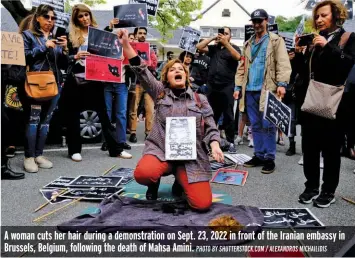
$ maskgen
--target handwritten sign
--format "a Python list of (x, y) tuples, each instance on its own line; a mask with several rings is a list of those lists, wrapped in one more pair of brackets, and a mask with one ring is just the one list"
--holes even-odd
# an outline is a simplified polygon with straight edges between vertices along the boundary
[(197, 49), (196, 46), (199, 41), (201, 36), (201, 32), (190, 27), (185, 27), (181, 36), (179, 44), (179, 48), (180, 48), (191, 53), (195, 54)]
[(43, 187), (43, 189), (63, 189), (68, 187), (68, 185), (76, 178), (70, 177), (65, 177), (61, 176)]
[(122, 182), (121, 180), (120, 185), (124, 185), (129, 183), (129, 182), (133, 181), (133, 177), (134, 169), (130, 168), (119, 168), (119, 169), (112, 171), (106, 175), (115, 177), (113, 176), (123, 177)]
[(166, 126), (165, 149), (165, 156), (166, 160), (195, 160), (197, 156), (196, 143), (196, 117), (166, 117)]
[(62, 198), (76, 199), (81, 198), (88, 200), (102, 200), (105, 198), (109, 198), (113, 195), (117, 195), (124, 190), (122, 188), (108, 187), (95, 187), (97, 188), (83, 189), (73, 189), (59, 196)]
[(118, 83), (122, 82), (123, 77), (122, 76), (122, 60), (121, 60), (99, 56), (89, 55), (91, 56), (86, 57), (86, 61), (85, 78), (87, 80), (99, 81), (110, 82), (114, 82)]
[(92, 54), (107, 57), (119, 59), (121, 59), (122, 55), (122, 46), (119, 41), (116, 34), (91, 27), (89, 27), (88, 40), (88, 47), (87, 51)]
[(260, 208), (260, 209), (264, 216), (264, 222), (263, 227), (270, 228), (288, 228), (291, 226), (294, 228), (307, 228), (324, 227), (324, 224), (307, 208)]
[(136, 27), (148, 27), (147, 6), (146, 4), (124, 4), (126, 5), (122, 5), (114, 6), (114, 17), (119, 19), (119, 24), (115, 25), (115, 28)]
[(290, 134), (291, 118), (291, 109), (288, 107), (283, 103), (276, 98), (273, 94), (268, 91), (267, 92), (265, 105), (264, 112), (264, 119), (266, 119), (272, 123), (280, 129), (284, 134), (288, 136)]
[(1, 31), (1, 64), (7, 64), (20, 65), (25, 66), (26, 64), (25, 60), (24, 47), (24, 43), (22, 35), (18, 33)]
[(73, 188), (74, 187), (115, 187), (119, 185), (122, 180), (122, 177), (103, 177), (91, 176), (81, 175), (83, 176), (79, 176), (73, 181), (69, 184), (69, 187)]
[(159, 4), (159, 0), (130, 0), (129, 3), (130, 4), (139, 4), (137, 3), (145, 4), (147, 5), (147, 9), (148, 15), (152, 16), (156, 16), (156, 15), (158, 8)]
[(225, 154), (225, 157), (229, 158), (231, 160), (237, 164), (240, 165), (245, 163), (246, 162), (250, 161), (252, 158), (249, 156), (245, 154)]

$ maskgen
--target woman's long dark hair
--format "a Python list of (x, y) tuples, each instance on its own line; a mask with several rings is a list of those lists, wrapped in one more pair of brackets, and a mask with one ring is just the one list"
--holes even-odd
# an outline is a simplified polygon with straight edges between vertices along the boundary
[[(54, 10), (54, 8), (48, 5), (42, 4), (38, 6), (30, 24), (29, 30), (36, 36), (40, 36), (44, 33), (41, 32), (39, 23), (37, 22), (37, 18), (44, 15), (48, 14), (48, 12), (52, 11), (55, 15)], [(54, 27), (55, 26), (53, 26), (52, 31)]]

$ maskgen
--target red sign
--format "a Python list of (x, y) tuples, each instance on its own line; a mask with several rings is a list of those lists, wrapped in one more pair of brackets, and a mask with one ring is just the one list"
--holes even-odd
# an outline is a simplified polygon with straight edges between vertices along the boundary
[(91, 55), (86, 57), (86, 61), (85, 78), (87, 80), (100, 81), (122, 83), (122, 60), (93, 55)]
[[(150, 63), (151, 65), (150, 54), (150, 44), (146, 42), (130, 42), (130, 43), (132, 47), (135, 51), (149, 67)], [(124, 56), (123, 65), (129, 65), (129, 59), (125, 57), (127, 56), (123, 52)]]

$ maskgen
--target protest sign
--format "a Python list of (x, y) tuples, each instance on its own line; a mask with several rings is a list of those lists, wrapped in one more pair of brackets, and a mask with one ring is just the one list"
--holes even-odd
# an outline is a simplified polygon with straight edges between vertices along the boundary
[[(150, 65), (151, 62), (150, 57), (150, 47), (149, 43), (145, 42), (130, 42), (130, 44), (135, 51), (144, 61), (147, 65)], [(127, 59), (124, 52), (123, 54), (124, 56), (125, 57), (123, 61), (123, 65), (128, 65), (129, 63), (128, 57)]]
[(114, 17), (119, 19), (119, 24), (115, 24), (115, 28), (136, 27), (147, 27), (148, 25), (147, 10), (147, 5), (145, 4), (125, 4), (127, 5), (122, 5), (114, 6)]
[(24, 47), (24, 43), (22, 35), (18, 33), (14, 32), (8, 32), (2, 31), (1, 34), (1, 64), (5, 64), (20, 65), (25, 66), (26, 64), (25, 60)]
[(267, 91), (267, 92), (264, 111), (264, 119), (266, 119), (272, 123), (280, 129), (285, 135), (289, 136), (290, 132), (291, 120), (291, 109), (285, 105), (285, 104), (280, 101), (269, 91)]
[(80, 198), (86, 200), (102, 200), (107, 197), (108, 198), (109, 198), (113, 195), (117, 195), (123, 191), (123, 188), (107, 187), (94, 187), (96, 188), (86, 189), (72, 189), (69, 191), (59, 196), (62, 198), (76, 199)]
[[(245, 41), (249, 40), (254, 34), (255, 32), (253, 26), (254, 25), (245, 25)], [(278, 25), (276, 24), (268, 24), (268, 31), (277, 34), (279, 33), (278, 29)]]
[(292, 38), (284, 37), (283, 38), (285, 42), (286, 48), (289, 52), (292, 48), (294, 48), (294, 40)]
[(352, 20), (353, 18), (353, 1), (351, 0), (346, 0), (345, 3), (346, 4), (344, 4), (348, 11), (348, 19)]
[(270, 24), (274, 24), (275, 22), (276, 17), (272, 15), (269, 15), (268, 19), (268, 23)]
[(117, 187), (120, 183), (121, 180), (122, 182), (122, 177), (114, 177), (98, 176), (80, 175), (73, 181), (67, 185), (71, 188), (72, 187), (84, 187), (88, 188), (95, 187), (105, 187), (103, 188), (110, 187)]
[(147, 11), (148, 15), (152, 16), (156, 16), (156, 15), (158, 8), (159, 4), (159, 0), (130, 0), (129, 3), (130, 4), (139, 4), (137, 3), (146, 4), (147, 6)]
[(180, 37), (179, 48), (180, 48), (191, 53), (195, 54), (197, 49), (196, 50), (196, 46), (199, 41), (201, 36), (201, 32), (190, 27), (185, 27), (182, 34), (181, 39)]
[(91, 55), (86, 57), (85, 79), (88, 80), (98, 81), (122, 83), (122, 60), (117, 59)]
[(123, 51), (122, 52), (122, 47), (118, 39), (116, 34), (109, 32), (90, 27), (89, 26), (88, 41), (88, 47), (87, 51), (92, 54), (111, 58), (120, 59), (121, 59)]

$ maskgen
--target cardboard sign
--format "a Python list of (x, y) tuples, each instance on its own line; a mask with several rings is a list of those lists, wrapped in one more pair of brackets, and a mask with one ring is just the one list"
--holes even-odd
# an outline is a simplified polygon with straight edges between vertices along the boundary
[(289, 228), (290, 226), (293, 228), (313, 228), (324, 227), (324, 224), (307, 208), (259, 208), (264, 215), (264, 222), (263, 227), (270, 228)]
[(98, 81), (122, 83), (122, 60), (104, 57), (91, 55), (86, 57), (85, 79), (88, 80)]
[(283, 103), (276, 98), (270, 91), (267, 91), (267, 92), (264, 111), (264, 119), (266, 119), (272, 123), (281, 130), (284, 134), (288, 136), (290, 135), (291, 119), (291, 109)]
[(5, 64), (20, 65), (25, 66), (26, 64), (24, 50), (24, 43), (22, 35), (18, 33), (12, 32), (8, 32), (2, 31), (1, 34), (1, 64)]
[[(150, 47), (149, 43), (145, 42), (130, 42), (130, 44), (135, 51), (143, 60), (148, 66), (151, 64), (150, 55)], [(124, 52), (123, 54), (124, 56), (123, 65), (129, 65), (129, 59), (127, 58), (126, 57)]]
[(122, 58), (122, 52), (123, 54), (122, 46), (119, 41), (116, 34), (91, 27), (89, 27), (88, 40), (88, 47), (87, 51), (92, 54), (111, 58), (120, 59)]
[(191, 53), (195, 54), (197, 49), (196, 46), (197, 45), (199, 41), (201, 36), (201, 32), (190, 27), (185, 27), (181, 36), (179, 44), (179, 48), (180, 48)]
[(68, 185), (70, 188), (79, 187), (85, 187), (89, 188), (94, 187), (105, 187), (103, 188), (110, 187), (117, 187), (120, 183), (122, 179), (122, 177), (111, 177), (95, 176), (81, 175), (76, 178)]
[[(249, 40), (254, 34), (255, 32), (253, 26), (254, 25), (245, 25), (245, 41)], [(279, 33), (278, 29), (278, 25), (276, 24), (268, 24), (268, 31), (277, 34)]]
[(152, 16), (156, 16), (156, 15), (158, 8), (159, 4), (159, 0), (130, 0), (129, 3), (130, 4), (139, 4), (137, 3), (145, 4), (147, 5), (147, 9), (148, 15)]
[(115, 28), (136, 27), (148, 27), (147, 6), (146, 4), (125, 4), (127, 5), (122, 5), (114, 6), (114, 17), (119, 19), (119, 24), (115, 25)]

